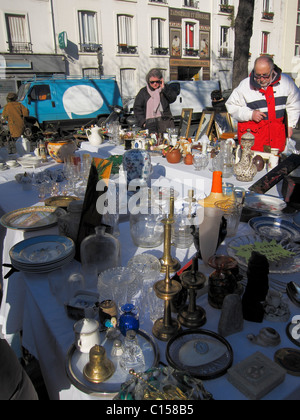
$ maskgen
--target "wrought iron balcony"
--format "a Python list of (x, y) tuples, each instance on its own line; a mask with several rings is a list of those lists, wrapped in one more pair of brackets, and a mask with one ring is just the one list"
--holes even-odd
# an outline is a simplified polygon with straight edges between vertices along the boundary
[(199, 50), (197, 49), (187, 48), (184, 50), (185, 56), (198, 57), (199, 55)]
[(28, 42), (7, 42), (8, 44), (8, 51), (11, 53), (32, 53), (32, 43)]
[(157, 3), (168, 4), (168, 1), (166, 0), (149, 0), (149, 2)]
[(193, 0), (184, 0), (183, 8), (184, 7), (186, 7), (199, 9), (199, 1)]
[(102, 51), (102, 46), (101, 44), (93, 43), (82, 43), (81, 42), (80, 47), (81, 52), (90, 52), (94, 53), (97, 52)]
[(138, 50), (138, 47), (136, 46), (129, 46), (125, 44), (119, 44), (118, 47), (118, 53), (121, 54), (137, 54)]
[(221, 4), (219, 5), (220, 9), (220, 12), (223, 13), (231, 14), (234, 10), (234, 6), (232, 5)]
[(262, 13), (262, 19), (266, 20), (273, 21), (274, 17), (274, 13), (273, 12), (269, 12), (265, 11), (263, 12)]
[(165, 56), (169, 54), (169, 49), (164, 47), (152, 47), (152, 55), (161, 55)]

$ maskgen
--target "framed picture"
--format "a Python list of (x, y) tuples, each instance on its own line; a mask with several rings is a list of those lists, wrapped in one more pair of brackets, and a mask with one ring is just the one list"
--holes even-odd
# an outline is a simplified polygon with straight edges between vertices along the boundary
[(211, 111), (205, 110), (204, 112), (203, 110), (201, 117), (197, 131), (195, 138), (195, 142), (196, 142), (204, 135), (210, 136), (211, 130), (213, 126), (215, 114), (215, 111)]
[(173, 28), (171, 28), (170, 31), (170, 53), (172, 57), (181, 57), (181, 46), (182, 48), (181, 41), (181, 29)]
[(183, 108), (182, 110), (180, 122), (178, 132), (178, 136), (181, 137), (188, 138), (191, 125), (192, 116), (193, 112), (193, 109), (189, 108)]
[(205, 31), (200, 31), (200, 58), (209, 58), (210, 56), (210, 36), (209, 32)]
[(217, 137), (219, 139), (223, 133), (230, 133), (234, 132), (233, 122), (232, 121), (231, 116), (227, 113), (229, 112), (222, 112), (220, 113), (216, 112), (215, 115), (215, 125)]

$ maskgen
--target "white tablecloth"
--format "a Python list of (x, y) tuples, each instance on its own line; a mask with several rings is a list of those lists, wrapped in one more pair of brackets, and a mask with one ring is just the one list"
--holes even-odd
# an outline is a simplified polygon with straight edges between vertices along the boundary
[[(23, 334), (23, 345), (39, 360), (47, 388), (51, 399), (92, 399), (96, 398), (82, 392), (72, 385), (68, 379), (65, 370), (66, 357), (68, 350), (74, 341), (73, 325), (74, 321), (68, 318), (64, 309), (51, 294), (46, 276), (40, 275), (33, 276), (25, 275), (23, 279), (26, 286), (26, 295), (24, 307)], [(232, 347), (234, 354), (234, 365), (257, 351), (261, 352), (272, 360), (275, 352), (280, 348), (287, 347), (295, 347), (289, 340), (285, 333), (286, 323), (277, 323), (266, 321), (262, 324), (258, 324), (245, 321), (243, 331), (226, 338)], [(216, 400), (246, 400), (245, 396), (229, 383), (225, 375), (220, 378), (204, 382), (206, 389), (211, 392)], [(300, 398), (300, 387), (299, 378), (287, 374), (285, 381), (263, 399), (269, 400)], [(262, 327), (271, 327), (276, 329), (281, 336), (282, 341), (280, 345), (274, 348), (263, 348), (249, 342), (247, 335), (251, 333), (257, 335)], [(122, 241), (122, 259), (124, 266), (129, 258), (138, 253), (149, 251), (136, 248), (131, 241), (128, 222), (120, 225)], [(218, 325), (221, 311), (213, 308), (208, 304), (206, 293), (199, 298), (197, 303), (205, 309), (207, 316), (207, 323), (201, 328), (212, 331), (218, 332)], [(172, 255), (178, 257), (183, 263), (188, 261), (193, 255), (196, 250), (192, 246), (189, 251), (172, 249)], [(166, 363), (165, 353), (166, 343), (157, 340), (160, 352), (160, 360)], [(141, 323), (141, 328), (152, 334), (152, 323), (147, 319)], [(298, 277), (298, 275), (276, 276), (271, 276), (287, 282)], [(241, 224), (239, 235), (249, 233), (249, 227), (245, 224)], [(290, 303), (291, 317), (299, 313), (299, 308)], [(208, 275), (212, 270), (201, 265), (198, 269)], [(150, 251), (154, 256), (162, 253), (162, 247)], [(225, 253), (227, 248), (223, 244), (217, 253)], [(110, 399), (107, 395), (104, 399)]]
[[(54, 399), (85, 399), (90, 397), (75, 388), (66, 377), (64, 365), (67, 352), (74, 339), (72, 327), (74, 322), (67, 317), (64, 309), (52, 295), (49, 288), (47, 275), (29, 275), (17, 273), (4, 282), (4, 294), (0, 314), (0, 325), (4, 334), (12, 334), (23, 329), (23, 345), (39, 360), (50, 397)], [(23, 191), (22, 187), (15, 182), (14, 178), (15, 174), (23, 172), (22, 167), (0, 173), (0, 205), (5, 212), (33, 205), (38, 202), (37, 193), (33, 191)], [(156, 157), (151, 160), (154, 167), (154, 178), (164, 175), (171, 179), (177, 179), (179, 183), (185, 179), (203, 179), (206, 193), (210, 192), (212, 173), (207, 170), (200, 173), (196, 172), (193, 167), (182, 164), (172, 165), (161, 157)], [(257, 334), (263, 326), (245, 322), (245, 328), (243, 332), (228, 338), (233, 347), (235, 355), (234, 364), (257, 351), (261, 351), (272, 359), (275, 349), (262, 349), (248, 342), (246, 335), (250, 333)], [(219, 379), (204, 384), (214, 395), (215, 399), (242, 399), (246, 398), (223, 377)], [(287, 375), (285, 382), (265, 398), (268, 399), (281, 399), (293, 397), (294, 392), (300, 399), (299, 379)], [(145, 250), (137, 249), (131, 241), (128, 223), (123, 223), (119, 226), (121, 230), (122, 260), (124, 266), (132, 256)], [(20, 231), (8, 230), (4, 241), (3, 254), (3, 263), (10, 263), (9, 250), (16, 243), (29, 236)], [(216, 332), (220, 312), (210, 307), (207, 302), (207, 295), (203, 295), (199, 302), (207, 311), (207, 322), (205, 328)], [(79, 153), (89, 152), (101, 157), (107, 157), (111, 154), (121, 154), (125, 151), (122, 147), (114, 148), (105, 144), (100, 150), (95, 151), (82, 149)], [(177, 250), (176, 255), (184, 265), (194, 254), (195, 250), (192, 246), (189, 251)], [(294, 347), (287, 338), (284, 331), (286, 325), (272, 325), (280, 332), (282, 339), (282, 347)], [(299, 279), (297, 274), (287, 276), (279, 276), (280, 280), (289, 281)], [(247, 189), (251, 184), (237, 183), (234, 177), (225, 180)], [(56, 227), (49, 230), (45, 230), (31, 233), (37, 235), (57, 232)], [(165, 343), (159, 343), (161, 354), (161, 360), (165, 361)], [(157, 256), (162, 256), (162, 247), (150, 251)], [(291, 304), (292, 315), (298, 314), (300, 309)], [(274, 195), (279, 196), (276, 186), (274, 190), (269, 192)], [(241, 224), (240, 229), (248, 229), (247, 225)], [(264, 174), (260, 173), (256, 177), (254, 182)], [(152, 326), (148, 323), (148, 332)], [(263, 327), (270, 324), (264, 323)]]

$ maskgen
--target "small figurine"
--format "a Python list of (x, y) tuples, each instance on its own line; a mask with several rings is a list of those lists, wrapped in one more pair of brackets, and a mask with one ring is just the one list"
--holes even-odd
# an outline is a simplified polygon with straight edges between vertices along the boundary
[(262, 323), (264, 318), (265, 313), (263, 303), (265, 301), (269, 288), (269, 282), (268, 278), (269, 270), (269, 264), (267, 258), (263, 255), (253, 251), (249, 261), (247, 273), (248, 283), (242, 300), (243, 316), (245, 320), (253, 322)]

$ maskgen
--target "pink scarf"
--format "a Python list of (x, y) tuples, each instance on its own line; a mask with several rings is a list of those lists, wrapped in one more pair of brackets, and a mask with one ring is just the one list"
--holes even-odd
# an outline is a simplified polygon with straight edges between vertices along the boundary
[(149, 86), (147, 84), (147, 90), (150, 96), (150, 97), (147, 103), (146, 112), (146, 119), (157, 118), (161, 116), (162, 109), (160, 101), (160, 94), (162, 90), (162, 88), (161, 87), (155, 90), (151, 90)]

